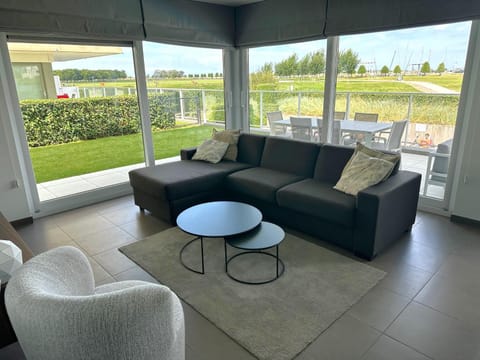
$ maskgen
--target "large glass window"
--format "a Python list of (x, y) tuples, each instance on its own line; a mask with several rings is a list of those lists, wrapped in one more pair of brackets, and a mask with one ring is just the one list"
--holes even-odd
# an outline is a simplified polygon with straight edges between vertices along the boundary
[[(353, 123), (354, 127), (366, 132), (342, 131), (341, 142), (348, 145), (361, 141), (370, 146), (402, 152), (402, 168), (422, 173), (421, 194), (430, 198), (443, 199), (458, 107), (471, 22), (459, 23), (340, 37), (340, 49), (335, 110)], [(376, 126), (379, 130), (375, 132), (369, 132)], [(389, 129), (382, 129), (387, 125)], [(374, 122), (378, 125), (368, 124)]]
[(128, 171), (135, 167), (144, 166), (144, 156), (132, 53), (132, 48), (123, 46), (101, 46), (69, 44), (9, 42), (8, 46), (34, 172), (41, 202), (128, 181)]
[(304, 118), (303, 122), (314, 121), (323, 114), (323, 103), (326, 50), (326, 40), (322, 40), (284, 45), (249, 49), (250, 83), (250, 102), (249, 106), (250, 128), (251, 132), (269, 133), (276, 136), (291, 136), (296, 138), (312, 140), (318, 139), (318, 131), (312, 131), (305, 129), (290, 127), (290, 117)]
[(222, 50), (199, 48), (144, 42), (144, 53), (151, 121), (152, 123), (155, 158), (157, 162), (171, 161), (177, 159), (181, 148), (196, 146), (211, 135), (213, 126), (224, 130), (225, 126)]

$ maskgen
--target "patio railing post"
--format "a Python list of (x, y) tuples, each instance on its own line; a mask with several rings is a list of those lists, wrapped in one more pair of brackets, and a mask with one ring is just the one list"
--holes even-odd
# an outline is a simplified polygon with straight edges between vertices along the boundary
[(179, 90), (180, 109), (180, 111), (181, 119), (184, 120), (184, 104), (183, 91), (181, 90)]
[(196, 105), (196, 109), (197, 121), (200, 126), (202, 122), (201, 115), (202, 114), (200, 106), (201, 106), (200, 96), (199, 98), (198, 94), (195, 98)]
[(411, 121), (413, 106), (413, 94), (410, 94), (409, 97), (407, 113), (407, 120), (408, 120), (405, 132), (404, 139), (404, 147), (407, 143), (408, 136), (409, 130), (409, 126)]
[(410, 94), (409, 97), (408, 107), (407, 114), (407, 119), (410, 123), (411, 119), (412, 111), (413, 98), (413, 94)]
[(299, 117), (301, 114), (301, 102), (302, 94), (300, 91), (298, 94), (298, 99), (297, 114)]
[(207, 106), (206, 99), (205, 90), (202, 89), (201, 92), (202, 102), (201, 107), (202, 105), (202, 117), (203, 123), (205, 123), (207, 122), (207, 118), (206, 114)]
[(350, 119), (350, 115), (349, 117), (350, 111), (351, 98), (351, 94), (349, 91), (346, 95), (346, 106), (345, 113), (346, 111), (345, 118), (346, 119)]
[(260, 119), (260, 128), (263, 128), (263, 91), (260, 91), (259, 93), (260, 99), (259, 98), (260, 105), (259, 103)]
[(106, 97), (106, 88), (104, 87), (102, 88), (103, 96), (104, 97)]

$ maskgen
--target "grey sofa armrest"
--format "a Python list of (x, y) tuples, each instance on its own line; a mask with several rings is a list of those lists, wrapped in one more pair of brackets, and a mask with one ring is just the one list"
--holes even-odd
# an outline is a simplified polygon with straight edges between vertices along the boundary
[(181, 160), (191, 160), (196, 151), (197, 148), (195, 147), (191, 147), (193, 148), (189, 148), (181, 149), (180, 152)]
[(356, 255), (370, 260), (381, 250), (400, 237), (405, 232), (410, 230), (415, 221), (421, 179), (421, 175), (417, 173), (408, 171), (399, 171), (385, 181), (381, 183), (366, 189), (358, 193), (357, 200), (356, 223), (354, 237), (354, 251)]

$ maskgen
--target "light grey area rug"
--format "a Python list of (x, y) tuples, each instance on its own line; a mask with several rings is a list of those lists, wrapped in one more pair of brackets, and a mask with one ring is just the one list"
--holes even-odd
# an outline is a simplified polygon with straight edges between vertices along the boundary
[[(223, 239), (204, 239), (205, 265), (205, 275), (196, 274), (184, 268), (179, 261), (179, 253), (182, 246), (193, 237), (175, 227), (118, 249), (162, 283), (170, 287), (176, 294), (259, 359), (292, 359), (316, 338), (385, 276), (384, 272), (321, 247), (289, 234), (280, 245), (280, 256), (285, 264), (285, 273), (276, 281), (263, 285), (244, 285), (230, 279), (225, 272)], [(254, 254), (238, 257), (230, 263), (229, 271), (236, 276), (246, 280), (261, 280), (274, 275), (275, 265), (273, 258)], [(200, 268), (200, 249), (198, 240), (186, 249), (184, 259), (187, 264)], [(228, 248), (229, 255), (236, 253), (232, 248)]]

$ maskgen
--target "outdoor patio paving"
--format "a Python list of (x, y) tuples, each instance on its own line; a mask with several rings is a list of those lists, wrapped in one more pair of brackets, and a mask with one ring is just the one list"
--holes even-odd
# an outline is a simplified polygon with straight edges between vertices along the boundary
[[(115, 185), (128, 182), (128, 171), (138, 168), (143, 167), (145, 163), (140, 163), (127, 166), (62, 179), (41, 183), (37, 185), (40, 201), (46, 201), (79, 193), (92, 190), (103, 187)], [(402, 153), (401, 169), (405, 170), (414, 171), (422, 174), (422, 181), (420, 194), (424, 193), (425, 179), (428, 157), (424, 155), (407, 153)], [(444, 186), (428, 185), (426, 196), (442, 199), (444, 195)], [(154, 163), (159, 164), (175, 161), (181, 158), (177, 156), (169, 158), (158, 160)]]
[[(37, 185), (40, 201), (46, 201), (100, 188), (124, 183), (129, 181), (128, 172), (131, 170), (144, 167), (144, 163), (135, 164), (82, 175), (65, 178), (41, 183)], [(171, 157), (154, 161), (156, 165), (169, 162), (180, 160), (180, 156)]]

